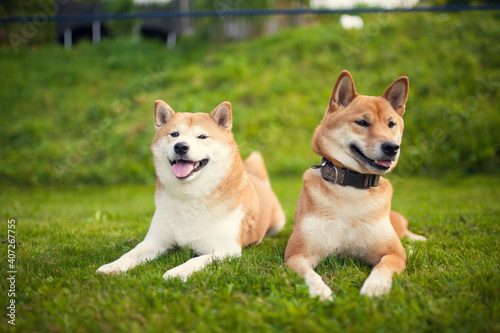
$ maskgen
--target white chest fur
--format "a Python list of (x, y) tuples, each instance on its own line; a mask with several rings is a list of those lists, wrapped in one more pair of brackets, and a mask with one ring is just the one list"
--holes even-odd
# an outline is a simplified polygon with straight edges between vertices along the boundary
[(302, 221), (301, 228), (301, 232), (308, 244), (315, 244), (316, 248), (315, 251), (321, 258), (334, 254), (345, 256), (351, 256), (360, 258), (364, 258), (376, 244), (393, 237), (394, 232), (388, 218), (369, 223), (352, 220), (334, 219), (326, 219), (313, 216), (309, 216)]
[(229, 212), (222, 207), (207, 203), (206, 198), (195, 198), (188, 200), (173, 197), (163, 193), (157, 195), (156, 202), (157, 208), (148, 235), (168, 244), (175, 244), (179, 246), (191, 246), (198, 254), (208, 254), (221, 251), (233, 253), (240, 251), (240, 247), (237, 241), (244, 213), (241, 205)]
[[(378, 196), (371, 195), (368, 191), (333, 184), (328, 187), (328, 191), (335, 191), (335, 194), (316, 190), (307, 191), (311, 195), (309, 199), (314, 203), (315, 210), (307, 209), (307, 213), (303, 215), (300, 225), (300, 232), (308, 244), (315, 244), (315, 251), (322, 257), (334, 254), (345, 256), (352, 256), (364, 259), (369, 255), (371, 250), (379, 244), (383, 244), (396, 235), (389, 218), (390, 197)], [(387, 209), (387, 214), (380, 213)]]

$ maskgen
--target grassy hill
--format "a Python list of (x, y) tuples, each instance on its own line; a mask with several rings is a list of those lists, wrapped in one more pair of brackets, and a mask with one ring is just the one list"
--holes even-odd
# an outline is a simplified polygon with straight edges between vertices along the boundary
[(135, 44), (127, 40), (104, 40), (100, 45), (80, 44), (68, 51), (55, 45), (17, 51), (6, 47), (0, 48), (0, 72), (3, 78), (0, 83), (2, 162), (0, 166), (0, 182), (31, 185), (55, 183), (100, 183), (153, 182), (154, 175), (149, 145), (154, 133), (152, 115), (154, 100), (163, 99), (177, 111), (209, 112), (221, 101), (228, 100), (233, 104), (235, 137), (244, 156), (257, 149), (263, 153), (272, 175), (298, 175), (319, 160), (310, 150), (310, 140), (314, 129), (323, 116), (334, 82), (342, 69), (351, 70), (359, 93), (379, 96), (397, 76), (406, 75), (410, 78), (410, 94), (405, 116), (406, 126), (401, 161), (393, 177), (405, 177), (415, 174), (432, 174), (478, 172), (497, 173), (500, 169), (498, 130), (500, 122), (498, 87), (500, 83), (500, 12), (474, 12), (453, 14), (364, 14), (365, 28), (360, 31), (344, 31), (339, 25), (337, 16), (321, 17), (316, 24), (285, 30), (274, 35), (247, 41), (211, 45), (199, 37), (183, 38), (173, 51), (161, 44), (144, 41)]

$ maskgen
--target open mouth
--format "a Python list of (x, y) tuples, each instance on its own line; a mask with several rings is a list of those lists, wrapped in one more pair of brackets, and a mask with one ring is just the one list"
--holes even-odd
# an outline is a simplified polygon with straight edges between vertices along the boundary
[(200, 161), (196, 162), (180, 159), (179, 160), (171, 161), (172, 170), (176, 178), (181, 179), (185, 179), (195, 173), (199, 171), (207, 165), (209, 159), (204, 159)]
[(383, 171), (387, 171), (391, 166), (393, 161), (389, 160), (373, 160), (364, 155), (359, 148), (354, 145), (351, 145), (351, 151), (362, 160), (368, 164), (376, 169)]

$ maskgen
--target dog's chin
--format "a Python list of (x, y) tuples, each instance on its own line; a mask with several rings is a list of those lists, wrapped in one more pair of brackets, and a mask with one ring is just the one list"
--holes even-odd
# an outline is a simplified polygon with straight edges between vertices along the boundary
[(172, 167), (172, 172), (175, 178), (182, 181), (188, 181), (193, 179), (197, 177), (208, 163), (210, 159), (204, 159), (195, 162), (193, 161), (181, 159), (170, 161), (171, 169)]
[(349, 147), (354, 158), (367, 169), (376, 174), (383, 174), (389, 172), (394, 166), (396, 162), (396, 158), (388, 158), (384, 160), (377, 160), (371, 159), (364, 154), (357, 146), (353, 144)]

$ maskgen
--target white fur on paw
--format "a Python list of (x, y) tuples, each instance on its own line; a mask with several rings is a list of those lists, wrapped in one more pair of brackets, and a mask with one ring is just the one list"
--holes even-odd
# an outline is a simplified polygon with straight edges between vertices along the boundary
[(319, 275), (314, 272), (310, 272), (305, 275), (306, 284), (309, 286), (309, 293), (312, 298), (319, 296), (321, 301), (333, 301), (332, 291), (324, 282)]
[(193, 269), (188, 269), (184, 267), (183, 268), (182, 265), (173, 268), (164, 273), (163, 278), (166, 280), (172, 278), (177, 278), (177, 277), (181, 279), (181, 281), (186, 282), (188, 277), (193, 273)]
[(388, 278), (384, 275), (378, 271), (374, 270), (365, 281), (360, 291), (360, 295), (365, 296), (372, 297), (381, 296), (389, 293), (391, 289), (392, 285), (392, 279)]
[(130, 269), (133, 265), (135, 263), (131, 260), (123, 259), (119, 259), (111, 263), (107, 264), (106, 264), (98, 268), (96, 272), (102, 274), (117, 274), (124, 273)]

